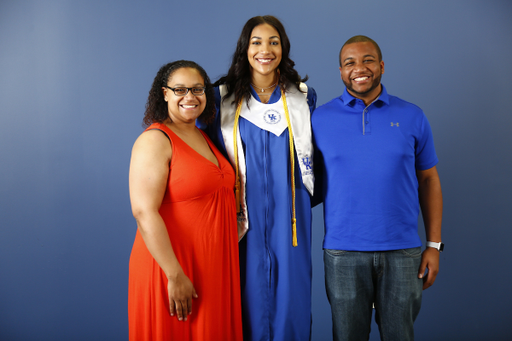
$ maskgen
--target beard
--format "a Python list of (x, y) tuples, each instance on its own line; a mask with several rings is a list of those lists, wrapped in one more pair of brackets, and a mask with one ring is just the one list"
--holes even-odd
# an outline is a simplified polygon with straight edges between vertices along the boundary
[(358, 96), (353, 96), (355, 97), (360, 96), (362, 97), (377, 88), (380, 84), (382, 75), (377, 76), (379, 77), (374, 78), (374, 79), (371, 85), (367, 90), (363, 91), (358, 91), (353, 88), (351, 81), (346, 81), (345, 79), (341, 79), (349, 92)]

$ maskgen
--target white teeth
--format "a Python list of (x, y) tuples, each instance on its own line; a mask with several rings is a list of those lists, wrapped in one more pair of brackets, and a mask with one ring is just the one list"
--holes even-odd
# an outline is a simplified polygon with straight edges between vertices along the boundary
[(195, 105), (182, 105), (182, 107), (186, 109), (190, 108), (194, 108), (197, 106)]
[(362, 81), (367, 79), (369, 77), (359, 77), (354, 79), (356, 81)]
[(272, 59), (258, 59), (259, 61), (264, 63), (271, 62)]

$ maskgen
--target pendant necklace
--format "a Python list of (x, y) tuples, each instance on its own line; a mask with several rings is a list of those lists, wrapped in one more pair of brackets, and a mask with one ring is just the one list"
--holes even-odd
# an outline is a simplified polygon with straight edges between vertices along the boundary
[(257, 86), (252, 83), (251, 84), (252, 86), (257, 88), (262, 90), (261, 91), (261, 92), (265, 92), (263, 91), (271, 88), (272, 88), (277, 85), (277, 82), (275, 83), (269, 87), (265, 88), (262, 88)]

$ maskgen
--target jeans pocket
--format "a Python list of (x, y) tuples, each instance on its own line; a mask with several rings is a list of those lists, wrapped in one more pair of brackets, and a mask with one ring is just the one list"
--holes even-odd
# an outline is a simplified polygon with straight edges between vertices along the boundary
[(325, 252), (331, 256), (335, 256), (334, 257), (343, 255), (344, 254), (348, 252), (344, 250), (325, 249), (324, 250)]
[(414, 247), (416, 248), (412, 248), (404, 249), (400, 250), (403, 255), (412, 258), (417, 258), (421, 257), (421, 247)]

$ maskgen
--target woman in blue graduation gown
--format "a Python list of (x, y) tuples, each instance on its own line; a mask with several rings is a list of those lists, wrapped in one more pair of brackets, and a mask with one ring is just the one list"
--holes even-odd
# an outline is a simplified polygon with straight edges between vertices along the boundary
[(313, 192), (312, 152), (310, 116), (316, 105), (316, 92), (306, 86), (294, 67), (294, 62), (289, 58), (290, 44), (283, 26), (277, 18), (270, 16), (259, 16), (250, 19), (245, 25), (241, 33), (228, 74), (215, 82), (217, 115), (214, 123), (204, 129), (230, 160), (237, 173), (238, 182), (237, 199), (240, 205), (238, 215), (244, 340), (309, 340), (311, 333), (311, 214), (310, 196)]

